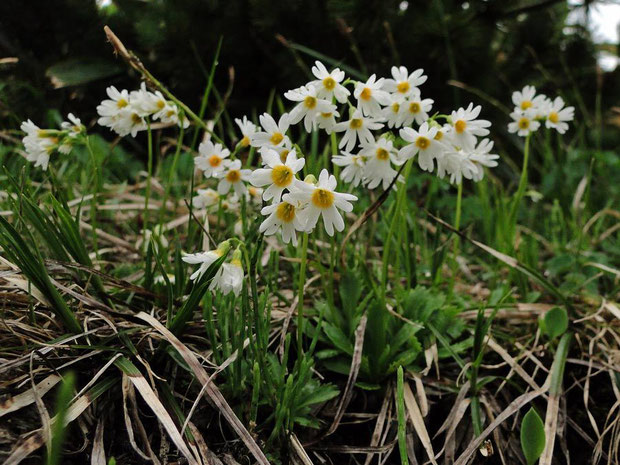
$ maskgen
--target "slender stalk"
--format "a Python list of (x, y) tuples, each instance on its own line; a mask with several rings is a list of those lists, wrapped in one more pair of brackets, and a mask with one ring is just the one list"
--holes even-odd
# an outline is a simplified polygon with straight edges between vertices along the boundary
[[(177, 144), (173, 160), (172, 165), (169, 170), (168, 178), (166, 183), (162, 205), (160, 212), (160, 218), (159, 223), (162, 224), (164, 219), (164, 213), (166, 210), (166, 206), (167, 202), (170, 192), (172, 183), (172, 179), (176, 172), (176, 168), (180, 154), (181, 149), (184, 135), (184, 129), (181, 124), (180, 129), (179, 136), (177, 140)], [(181, 112), (180, 119), (184, 116)], [(175, 203), (175, 209), (176, 207), (176, 201)]]
[(388, 272), (388, 267), (392, 237), (393, 237), (397, 221), (402, 210), (401, 206), (407, 191), (407, 181), (412, 167), (413, 159), (411, 159), (406, 162), (407, 163), (404, 169), (404, 181), (399, 188), (398, 194), (392, 218), (386, 239), (384, 245), (382, 271), (382, 288), (385, 292)]
[(398, 428), (398, 440), (400, 456), (402, 465), (409, 465), (406, 442), (406, 418), (404, 400), (404, 374), (402, 366), (399, 366), (397, 373), (397, 406)]
[(143, 220), (144, 242), (145, 247), (149, 247), (146, 243), (147, 238), (146, 233), (148, 228), (149, 218), (149, 210), (148, 212), (151, 189), (152, 166), (153, 164), (153, 149), (152, 132), (150, 123), (147, 119), (148, 160), (147, 163), (147, 177), (145, 197), (144, 211)]
[(300, 361), (303, 353), (303, 332), (304, 314), (303, 310), (304, 288), (306, 275), (307, 257), (308, 237), (308, 233), (304, 232), (302, 236), (301, 261), (299, 275), (298, 296), (297, 319), (297, 336), (298, 354)]
[(524, 194), (527, 187), (528, 179), (528, 174), (527, 174), (529, 155), (529, 149), (531, 134), (528, 134), (525, 139), (524, 148), (524, 155), (521, 175), (517, 191), (515, 195), (514, 201), (510, 214), (511, 225), (514, 226), (516, 223), (516, 219), (522, 198)]
[[(459, 231), (461, 219), (462, 203), (462, 195), (463, 185), (462, 180), (458, 185), (457, 192), (456, 209), (455, 213), (454, 228)], [(454, 260), (456, 261), (459, 252), (460, 240), (459, 236), (455, 235), (453, 247)]]
[(95, 177), (94, 188), (90, 204), (90, 217), (92, 225), (92, 238), (95, 255), (99, 260), (99, 258), (97, 231), (97, 200), (99, 192), (102, 186), (101, 174), (101, 170), (91, 146), (90, 141), (90, 136), (86, 136), (85, 140), (85, 144), (93, 165), (94, 179)]

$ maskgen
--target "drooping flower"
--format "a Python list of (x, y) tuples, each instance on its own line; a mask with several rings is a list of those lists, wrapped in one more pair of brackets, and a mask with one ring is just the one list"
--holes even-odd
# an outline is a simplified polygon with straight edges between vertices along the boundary
[(250, 142), (252, 146), (257, 147), (267, 146), (271, 148), (281, 147), (284, 145), (290, 146), (290, 141), (286, 133), (288, 130), (290, 123), (289, 115), (286, 113), (282, 115), (277, 124), (273, 117), (267, 113), (265, 113), (258, 118), (259, 120), (263, 131), (258, 131), (251, 136)]
[(319, 128), (325, 130), (327, 134), (331, 134), (335, 128), (336, 122), (336, 118), (340, 116), (338, 111), (332, 110), (334, 111), (322, 112), (318, 113), (316, 117), (316, 122)]
[(347, 152), (342, 152), (342, 154), (332, 156), (332, 164), (345, 168), (340, 173), (340, 178), (343, 182), (350, 183), (355, 187), (361, 183), (363, 179), (365, 162), (363, 157), (358, 154), (354, 154)]
[(317, 88), (317, 98), (324, 99), (331, 101), (332, 97), (335, 97), (338, 102), (343, 103), (347, 102), (347, 98), (350, 94), (350, 91), (340, 83), (344, 80), (345, 73), (338, 68), (336, 68), (329, 73), (326, 68), (321, 62), (317, 60), (312, 68), (312, 73), (317, 79), (310, 82), (309, 84)]
[(211, 291), (218, 289), (225, 295), (233, 292), (235, 296), (239, 296), (243, 285), (244, 272), (241, 257), (242, 257), (240, 249), (236, 249), (230, 262), (222, 264), (213, 279), (209, 287)]
[(190, 264), (200, 264), (200, 267), (189, 277), (192, 281), (200, 278), (215, 261), (222, 256), (228, 253), (230, 246), (230, 241), (221, 242), (216, 249), (208, 251), (191, 254), (187, 254), (182, 257), (183, 261)]
[(400, 149), (398, 155), (400, 160), (405, 161), (418, 154), (418, 163), (421, 169), (427, 171), (432, 171), (434, 168), (434, 160), (441, 156), (445, 150), (445, 146), (435, 139), (439, 127), (431, 126), (425, 121), (417, 131), (412, 128), (402, 128), (400, 131), (400, 137), (409, 143)]
[(210, 189), (197, 189), (197, 195), (193, 197), (192, 203), (195, 208), (201, 209), (213, 206), (218, 204), (220, 197), (216, 190)]
[(540, 122), (535, 119), (535, 109), (531, 108), (523, 112), (521, 111), (513, 111), (510, 115), (513, 121), (508, 124), (508, 131), (511, 133), (516, 133), (520, 136), (525, 137), (531, 133), (536, 131), (540, 126)]
[(300, 202), (308, 205), (298, 213), (305, 224), (306, 230), (310, 231), (316, 227), (319, 217), (323, 217), (323, 224), (328, 235), (333, 236), (334, 230), (341, 231), (344, 229), (344, 221), (339, 211), (350, 212), (353, 208), (352, 201), (356, 201), (357, 197), (351, 194), (341, 193), (335, 191), (337, 184), (336, 178), (328, 173), (327, 169), (323, 169), (320, 174), (317, 185), (306, 182), (298, 182), (288, 196), (290, 200)]
[(259, 228), (260, 232), (266, 235), (272, 235), (281, 230), (282, 238), (285, 244), (290, 242), (297, 247), (297, 240), (296, 231), (305, 231), (305, 222), (299, 214), (302, 207), (299, 202), (292, 200), (289, 194), (285, 194), (281, 202), (277, 202), (265, 207), (261, 211), (261, 215), (267, 215), (267, 217), (261, 224)]
[(45, 171), (47, 170), (50, 155), (58, 145), (59, 141), (55, 131), (50, 131), (42, 130), (30, 120), (21, 123), (21, 130), (26, 133), (22, 140), (24, 145), (28, 161), (35, 163), (35, 167), (40, 167)]
[(405, 66), (398, 67), (394, 66), (391, 69), (392, 79), (387, 78), (384, 80), (383, 89), (391, 93), (405, 97), (417, 91), (419, 92), (419, 86), (426, 82), (427, 78), (424, 74), (424, 69), (418, 69), (410, 74)]
[(289, 114), (289, 120), (291, 124), (295, 124), (303, 119), (305, 128), (307, 132), (311, 132), (314, 128), (317, 115), (321, 113), (333, 113), (337, 107), (327, 100), (322, 99), (317, 96), (317, 90), (314, 86), (308, 85), (286, 92), (284, 95), (287, 99), (298, 103)]
[(574, 107), (565, 107), (565, 104), (562, 98), (558, 96), (546, 109), (546, 119), (545, 123), (546, 127), (556, 129), (558, 133), (563, 134), (568, 130), (568, 126), (567, 122), (574, 120)]
[(235, 122), (238, 126), (243, 136), (240, 142), (242, 147), (247, 147), (250, 145), (252, 136), (257, 132), (257, 128), (255, 124), (249, 120), (248, 120), (247, 116), (243, 116), (243, 119), (236, 118)]
[(220, 195), (224, 195), (228, 193), (232, 187), (235, 193), (240, 197), (248, 191), (244, 181), (249, 181), (251, 173), (251, 170), (247, 169), (241, 169), (241, 160), (234, 160), (227, 164), (223, 172), (217, 175), (221, 178), (218, 184), (217, 190)]
[(384, 78), (376, 79), (376, 75), (374, 73), (365, 83), (359, 82), (356, 85), (354, 93), (354, 97), (358, 100), (358, 107), (362, 112), (363, 115), (371, 117), (379, 118), (382, 116), (381, 105), (388, 105), (390, 102), (390, 95), (386, 91), (382, 89), (384, 82)]
[(222, 146), (222, 144), (218, 143), (214, 144), (210, 139), (203, 142), (199, 145), (199, 155), (194, 160), (196, 167), (202, 171), (203, 171), (205, 177), (217, 177), (223, 172), (226, 166), (227, 159), (230, 155), (230, 151)]
[(476, 137), (486, 136), (490, 133), (487, 128), (491, 126), (491, 122), (487, 120), (477, 119), (481, 111), (481, 105), (474, 107), (473, 103), (470, 103), (467, 108), (460, 108), (450, 114), (450, 122), (453, 127), (451, 137), (454, 144), (460, 147), (471, 148), (476, 144)]
[(295, 149), (289, 152), (284, 163), (282, 162), (278, 153), (272, 150), (269, 150), (262, 154), (263, 161), (267, 167), (254, 170), (250, 177), (250, 182), (253, 186), (260, 187), (268, 185), (270, 186), (263, 191), (263, 199), (267, 201), (273, 199), (274, 202), (279, 202), (285, 189), (289, 189), (296, 181), (295, 175), (302, 169), (305, 163), (305, 158), (297, 159)]
[(499, 159), (499, 155), (490, 153), (493, 148), (494, 142), (489, 139), (483, 139), (478, 144), (468, 155), (469, 160), (473, 163), (476, 168), (476, 170), (473, 175), (472, 180), (477, 182), (483, 179), (484, 175), (484, 171), (483, 167), (487, 167), (492, 168), (498, 165), (497, 159)]
[(371, 142), (374, 138), (371, 131), (381, 129), (383, 126), (379, 119), (371, 117), (364, 117), (359, 109), (355, 109), (349, 121), (340, 122), (335, 125), (334, 131), (339, 132), (346, 131), (338, 146), (348, 152), (352, 151), (356, 144), (358, 137), (361, 142)]

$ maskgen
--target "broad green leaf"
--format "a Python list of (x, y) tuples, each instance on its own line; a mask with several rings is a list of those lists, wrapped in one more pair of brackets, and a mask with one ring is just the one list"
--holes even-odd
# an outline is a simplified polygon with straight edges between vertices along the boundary
[(554, 307), (545, 313), (543, 317), (540, 321), (541, 330), (547, 334), (550, 339), (554, 339), (562, 335), (568, 328), (568, 316), (566, 310), (562, 307)]
[(61, 88), (83, 84), (112, 76), (120, 72), (121, 68), (113, 62), (95, 59), (74, 58), (57, 63), (46, 70), (46, 76), (51, 80), (52, 84), (55, 88)]
[(528, 465), (533, 465), (541, 455), (544, 449), (546, 440), (544, 429), (544, 425), (540, 417), (533, 407), (531, 408), (524, 417), (522, 421), (520, 437), (522, 449)]

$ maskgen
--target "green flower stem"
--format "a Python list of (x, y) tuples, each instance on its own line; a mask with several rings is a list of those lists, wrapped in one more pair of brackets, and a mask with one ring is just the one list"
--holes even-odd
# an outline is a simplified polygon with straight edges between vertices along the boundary
[(398, 194), (389, 229), (384, 245), (382, 271), (382, 288), (385, 292), (387, 280), (389, 259), (390, 255), (391, 243), (395, 230), (397, 222), (402, 210), (402, 204), (406, 195), (408, 178), (410, 174), (413, 161), (413, 159), (411, 159), (406, 162), (407, 163), (404, 169), (404, 181), (399, 188)]
[[(180, 129), (179, 136), (177, 140), (177, 144), (173, 160), (172, 165), (169, 170), (168, 178), (166, 183), (162, 205), (160, 212), (160, 219), (159, 223), (162, 224), (164, 219), (164, 213), (166, 210), (166, 206), (169, 196), (171, 188), (173, 176), (175, 176), (176, 172), (176, 168), (180, 154), (181, 149), (183, 144), (184, 130), (183, 126), (181, 124)], [(182, 119), (184, 116), (182, 112), (179, 116)], [(175, 203), (175, 209), (176, 207), (176, 201)]]
[(94, 191), (92, 194), (90, 205), (90, 217), (92, 225), (92, 238), (94, 251), (98, 261), (99, 259), (97, 229), (97, 210), (98, 196), (102, 186), (101, 170), (91, 146), (90, 141), (90, 136), (85, 136), (85, 145), (90, 156), (94, 172)]
[(297, 334), (298, 356), (301, 359), (303, 352), (303, 335), (304, 313), (303, 309), (304, 295), (304, 289), (306, 274), (308, 239), (308, 233), (304, 232), (302, 236), (301, 259), (299, 275), (298, 297), (297, 316)]
[[(459, 231), (461, 219), (462, 203), (462, 195), (463, 185), (462, 181), (458, 184), (457, 193), (456, 210), (455, 215), (454, 228)], [(455, 262), (459, 252), (459, 239), (460, 239), (458, 235), (455, 236), (454, 245), (453, 251)]]
[(517, 214), (528, 183), (528, 177), (527, 173), (529, 156), (529, 149), (531, 134), (528, 134), (525, 139), (524, 148), (524, 155), (521, 175), (517, 191), (515, 195), (514, 202), (510, 214), (510, 224), (514, 227), (516, 223)]
[(148, 228), (149, 218), (149, 213), (148, 209), (151, 190), (151, 182), (153, 163), (153, 149), (152, 132), (151, 128), (150, 121), (147, 121), (147, 128), (148, 150), (147, 173), (147, 177), (145, 197), (144, 211), (143, 220), (144, 246), (148, 248), (148, 244), (146, 244), (146, 232)]

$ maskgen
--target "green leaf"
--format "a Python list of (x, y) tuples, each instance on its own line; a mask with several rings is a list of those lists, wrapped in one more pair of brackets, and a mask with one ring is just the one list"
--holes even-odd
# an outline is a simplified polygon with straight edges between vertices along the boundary
[(113, 62), (94, 59), (75, 58), (57, 63), (48, 68), (45, 75), (51, 80), (52, 84), (55, 88), (60, 88), (88, 83), (97, 80), (109, 77), (120, 72), (121, 68)]
[(51, 442), (48, 447), (47, 465), (56, 465), (61, 463), (62, 451), (62, 446), (65, 440), (67, 427), (66, 422), (67, 411), (70, 405), (73, 394), (75, 383), (75, 375), (72, 371), (65, 375), (57, 395), (55, 420), (52, 425), (51, 430)]
[(531, 408), (524, 417), (521, 426), (521, 431), (520, 436), (522, 449), (528, 465), (533, 465), (541, 455), (544, 449), (546, 440), (544, 429), (544, 425), (540, 417), (533, 407)]
[(550, 339), (554, 339), (562, 335), (568, 328), (568, 316), (566, 310), (562, 307), (554, 307), (545, 313), (544, 317), (539, 322), (542, 331), (547, 334)]

